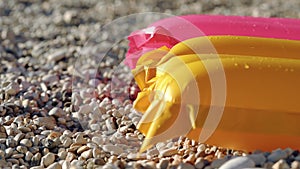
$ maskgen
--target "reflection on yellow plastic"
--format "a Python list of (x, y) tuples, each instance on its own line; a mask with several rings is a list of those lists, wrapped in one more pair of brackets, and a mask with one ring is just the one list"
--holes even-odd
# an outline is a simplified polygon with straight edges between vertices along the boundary
[[(135, 109), (145, 114), (137, 127), (146, 137), (140, 151), (144, 151), (157, 142), (183, 135), (198, 141), (202, 132), (206, 130), (203, 126), (208, 115), (209, 109), (225, 108), (217, 127), (205, 143), (226, 147), (251, 151), (256, 149), (269, 150), (288, 147), (299, 148), (300, 144), (300, 131), (298, 127), (300, 119), (300, 59), (300, 42), (298, 41), (263, 38), (226, 36), (215, 36), (195, 38), (179, 43), (170, 50), (164, 47), (142, 56), (133, 72), (136, 80), (141, 90), (134, 104)], [(211, 75), (217, 74), (224, 71), (226, 79), (226, 98), (225, 105), (211, 105), (212, 98), (218, 98), (218, 94), (212, 95)], [(216, 66), (218, 62), (222, 63), (222, 67)], [(199, 96), (198, 99), (192, 96)]]

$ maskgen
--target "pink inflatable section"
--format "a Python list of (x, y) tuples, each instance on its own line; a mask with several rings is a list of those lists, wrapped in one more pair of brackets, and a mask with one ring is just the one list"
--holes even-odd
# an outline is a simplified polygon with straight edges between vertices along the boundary
[(158, 48), (162, 46), (166, 46), (170, 48), (179, 42), (194, 37), (214, 35), (226, 35), (247, 36), (272, 38), (300, 40), (300, 19), (282, 18), (264, 18), (258, 17), (236, 16), (202, 15), (187, 15), (185, 16), (176, 16), (160, 20), (150, 25), (144, 29), (135, 31), (128, 36), (129, 44), (129, 49), (127, 53), (125, 62), (131, 68), (135, 68), (138, 58), (143, 54), (151, 50)]

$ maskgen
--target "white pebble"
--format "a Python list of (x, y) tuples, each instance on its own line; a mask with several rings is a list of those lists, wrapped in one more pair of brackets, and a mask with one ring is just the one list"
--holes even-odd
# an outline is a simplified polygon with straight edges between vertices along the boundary
[(255, 167), (255, 165), (254, 161), (247, 157), (237, 157), (235, 158), (234, 158), (224, 163), (220, 168), (221, 169), (235, 169), (248, 168)]
[(45, 166), (47, 167), (54, 162), (55, 158), (55, 155), (53, 153), (50, 153), (46, 154), (46, 155), (42, 157), (42, 159), (41, 163)]
[(111, 152), (116, 155), (121, 155), (119, 154), (123, 153), (123, 149), (117, 146), (113, 145), (105, 145), (102, 147), (105, 152)]
[(272, 168), (273, 169), (290, 169), (290, 168), (286, 161), (282, 159), (280, 160), (273, 165)]

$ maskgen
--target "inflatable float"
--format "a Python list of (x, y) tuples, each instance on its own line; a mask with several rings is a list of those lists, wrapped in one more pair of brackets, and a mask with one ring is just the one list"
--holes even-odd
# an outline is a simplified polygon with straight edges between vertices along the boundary
[[(144, 115), (137, 127), (146, 136), (141, 149), (141, 153), (156, 143), (180, 136), (184, 136), (200, 142), (224, 147), (249, 151), (257, 149), (268, 151), (278, 148), (284, 148), (288, 147), (298, 149), (300, 145), (300, 131), (297, 127), (300, 119), (300, 105), (298, 101), (300, 97), (300, 61), (299, 57), (300, 51), (300, 27), (296, 27), (299, 20), (278, 18), (269, 19), (265, 18), (237, 17), (230, 16), (200, 16), (194, 15), (181, 17), (193, 18), (200, 24), (195, 27), (205, 23), (225, 26), (201, 31), (209, 34), (186, 38), (182, 37), (177, 38), (178, 42), (170, 41), (168, 35), (166, 41), (159, 39), (159, 45), (155, 46), (154, 40), (146, 41), (142, 44), (135, 44), (139, 48), (134, 48), (135, 52), (127, 54), (135, 57), (132, 72), (141, 91), (134, 102), (134, 107)], [(238, 25), (235, 32), (229, 29), (233, 25)], [(255, 22), (255, 31), (249, 32), (251, 26)], [(269, 25), (271, 33), (261, 28)], [(163, 26), (168, 19), (156, 22)], [(204, 18), (209, 21), (198, 21)], [(223, 20), (215, 20), (221, 17)], [(135, 36), (132, 34), (129, 39)], [(132, 61), (131, 57), (126, 58)]]

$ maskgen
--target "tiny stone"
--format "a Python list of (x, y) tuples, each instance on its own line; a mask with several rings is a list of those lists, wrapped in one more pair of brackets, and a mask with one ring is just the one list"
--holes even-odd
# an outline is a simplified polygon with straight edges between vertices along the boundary
[(10, 157), (12, 158), (16, 158), (15, 159), (19, 158), (23, 158), (24, 156), (25, 155), (20, 153), (18, 154), (14, 154)]
[(75, 143), (80, 144), (86, 144), (87, 142), (85, 138), (84, 139), (83, 134), (78, 134), (76, 138), (75, 139)]
[(8, 138), (6, 141), (6, 146), (10, 147), (14, 148), (13, 147), (17, 146), (18, 143), (12, 138)]
[(300, 169), (300, 162), (298, 161), (293, 161), (291, 164), (291, 169)]
[(33, 167), (29, 168), (31, 169), (44, 169), (44, 167), (40, 166), (35, 166)]
[(31, 130), (31, 129), (27, 127), (22, 126), (17, 128), (24, 133), (30, 132)]
[(92, 157), (92, 150), (90, 149), (91, 150), (84, 151), (81, 155), (83, 158), (87, 159)]
[(23, 133), (18, 133), (14, 138), (14, 140), (17, 142), (21, 142), (19, 141), (25, 137), (25, 134)]
[(98, 165), (104, 165), (105, 163), (105, 161), (101, 158), (95, 158), (94, 161), (95, 164)]
[(134, 161), (138, 160), (142, 160), (146, 159), (146, 154), (144, 153), (140, 154), (134, 153), (129, 153), (127, 156), (128, 159), (130, 160), (134, 160)]
[(66, 137), (62, 144), (63, 144), (63, 147), (69, 147), (73, 142), (73, 140), (71, 139), (72, 138)]
[(13, 153), (14, 149), (10, 147), (6, 149), (5, 150), (5, 158), (7, 158), (11, 157), (11, 156)]
[(59, 152), (58, 155), (59, 159), (63, 159), (62, 160), (66, 159), (67, 153), (66, 151), (61, 151), (63, 152)]
[(159, 163), (158, 164), (158, 168), (163, 169), (167, 169), (167, 168), (169, 164), (169, 160), (167, 159), (161, 159)]
[(190, 154), (184, 161), (184, 162), (192, 164), (194, 164), (194, 163), (196, 159), (195, 154)]
[(41, 154), (42, 153), (37, 153), (32, 157), (31, 161), (31, 165), (39, 165), (40, 164)]
[(218, 168), (226, 162), (228, 160), (225, 158), (221, 158), (223, 159), (217, 159), (213, 160), (210, 166), (213, 168)]
[(58, 75), (50, 74), (48, 74), (42, 77), (42, 81), (44, 81), (46, 83), (53, 83), (58, 81), (60, 79), (56, 76)]
[(35, 122), (33, 123), (39, 126), (44, 126), (48, 129), (54, 129), (54, 128), (56, 125), (55, 119), (52, 117), (39, 117), (33, 120)]
[(29, 151), (27, 151), (25, 156), (25, 160), (28, 161), (30, 161), (33, 156), (33, 154)]
[(176, 148), (174, 147), (172, 148), (170, 148), (160, 151), (160, 155), (163, 157), (166, 157), (171, 156), (177, 153), (178, 152)]
[(62, 165), (57, 162), (56, 162), (52, 164), (47, 167), (47, 169), (62, 169)]
[(77, 153), (80, 154), (85, 151), (89, 150), (90, 148), (87, 146), (83, 146), (79, 148), (78, 147)]
[(71, 167), (70, 162), (68, 161), (63, 161), (62, 165), (62, 169), (70, 169)]
[(254, 161), (256, 165), (260, 165), (261, 166), (265, 163), (266, 159), (266, 157), (261, 153), (257, 154), (251, 154), (246, 156), (248, 157)]
[(204, 159), (202, 158), (197, 158), (195, 162), (195, 168), (198, 169), (202, 169), (205, 165)]
[(28, 147), (32, 147), (32, 142), (28, 139), (22, 139), (20, 142), (20, 144), (25, 146)]
[(17, 146), (16, 150), (20, 153), (21, 153), (25, 154), (28, 150), (25, 146)]
[(13, 164), (19, 164), (20, 163), (18, 159), (12, 158), (6, 159), (7, 162), (11, 162)]
[(248, 168), (255, 167), (255, 163), (250, 158), (246, 157), (237, 157), (235, 158), (234, 158), (224, 163), (220, 168), (221, 169), (235, 169)]
[(285, 160), (282, 159), (280, 160), (273, 165), (272, 168), (273, 169), (290, 169), (289, 165), (287, 164)]
[(93, 152), (91, 153), (93, 153), (93, 157), (96, 158), (101, 155), (101, 151), (102, 152), (99, 148), (93, 148)]
[(53, 153), (50, 153), (46, 154), (46, 155), (42, 157), (41, 163), (45, 166), (47, 167), (55, 161), (55, 155)]
[(92, 139), (93, 142), (99, 145), (103, 145), (104, 143), (104, 139), (101, 137), (94, 136)]
[(280, 149), (276, 149), (278, 150), (274, 150), (267, 158), (269, 161), (274, 162), (275, 162), (281, 159), (285, 159), (287, 157), (287, 153), (284, 151)]
[(51, 116), (54, 116), (58, 118), (63, 116), (64, 113), (62, 109), (58, 107), (55, 107), (51, 109), (48, 114)]
[(177, 168), (178, 169), (194, 169), (196, 168), (192, 165), (188, 163), (180, 163)]
[(55, 61), (55, 62), (60, 60), (64, 58), (67, 52), (67, 49), (62, 48), (64, 49), (59, 49), (47, 56), (48, 61)]
[(102, 147), (105, 152), (111, 152), (116, 155), (121, 155), (119, 154), (123, 153), (123, 149), (117, 146), (113, 145), (105, 145)]
[(76, 155), (70, 152), (68, 152), (65, 160), (70, 162), (76, 158)]

